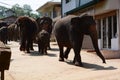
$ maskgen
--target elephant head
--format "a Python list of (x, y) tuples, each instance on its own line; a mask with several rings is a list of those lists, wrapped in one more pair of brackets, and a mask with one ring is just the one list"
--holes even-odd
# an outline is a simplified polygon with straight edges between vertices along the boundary
[(16, 41), (19, 40), (19, 34), (20, 30), (19, 32), (19, 27), (17, 27), (17, 26), (14, 22), (12, 25), (11, 23), (8, 27), (8, 39), (9, 41), (14, 40)]
[(73, 29), (79, 32), (81, 32), (87, 35), (89, 35), (91, 32), (91, 28), (95, 30), (93, 31), (96, 31), (96, 23), (94, 19), (93, 20), (93, 16), (83, 15), (85, 16), (79, 17), (75, 17), (71, 19), (71, 24)]
[(49, 17), (44, 17), (40, 18), (37, 18), (36, 21), (38, 24), (40, 32), (42, 29), (43, 29), (49, 32), (50, 34), (52, 31), (52, 19)]

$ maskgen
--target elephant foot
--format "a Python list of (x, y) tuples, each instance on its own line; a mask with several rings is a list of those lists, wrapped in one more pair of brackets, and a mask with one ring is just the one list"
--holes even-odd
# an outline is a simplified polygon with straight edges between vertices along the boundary
[(49, 53), (45, 52), (44, 51), (44, 55), (47, 55)]
[(64, 58), (67, 59), (68, 59), (68, 55), (64, 55)]
[(51, 50), (51, 48), (49, 47), (46, 48), (49, 50)]
[(32, 48), (30, 49), (34, 51), (34, 49)]
[(27, 53), (30, 53), (30, 51), (27, 51)]
[(43, 55), (43, 53), (39, 52), (39, 55)]
[(75, 61), (75, 59), (74, 57), (73, 63), (77, 66), (83, 67), (83, 66), (82, 62), (78, 61)]
[(58, 58), (60, 59), (58, 60), (63, 62), (64, 60), (64, 58)]
[(20, 51), (25, 51), (25, 48), (21, 47), (20, 46)]
[(40, 54), (44, 55), (43, 51), (42, 53), (41, 51)]
[(104, 63), (106, 64), (106, 61), (104, 59), (103, 62)]
[(76, 67), (77, 66), (83, 67), (83, 64), (80, 62), (76, 62), (74, 63)]

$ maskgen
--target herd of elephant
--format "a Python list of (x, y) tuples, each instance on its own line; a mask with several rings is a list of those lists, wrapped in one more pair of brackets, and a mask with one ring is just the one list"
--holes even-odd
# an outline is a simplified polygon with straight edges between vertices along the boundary
[[(59, 55), (59, 61), (64, 61), (65, 58), (66, 60), (72, 47), (74, 51), (74, 56), (73, 63), (78, 66), (83, 66), (81, 59), (80, 53), (82, 45), (84, 35), (88, 35), (91, 37), (93, 45), (98, 56), (102, 59), (103, 63), (106, 63), (105, 59), (101, 52), (100, 51), (98, 46), (96, 24), (94, 19), (93, 16), (88, 15), (78, 16), (73, 15), (69, 15), (56, 21), (54, 25), (52, 20), (50, 17), (46, 17), (38, 18), (35, 20), (32, 18), (24, 16), (18, 17), (14, 24), (11, 24), (11, 25), (7, 27), (8, 36), (8, 40), (18, 40), (19, 38), (20, 44), (20, 51), (27, 51), (27, 53), (30, 53), (30, 50), (34, 50), (33, 47), (33, 43), (37, 43), (38, 45), (38, 51), (42, 54), (47, 54), (47, 49), (49, 48), (50, 50), (50, 36), (52, 32), (55, 36), (56, 40), (58, 44), (60, 54)], [(0, 38), (1, 42), (2, 40), (1, 36), (4, 36), (3, 30), (1, 26), (0, 30)], [(64, 52), (64, 47), (66, 47), (66, 49)], [(4, 24), (3, 26), (5, 26)], [(1, 22), (0, 24), (1, 25)], [(4, 43), (4, 40), (3, 41)], [(5, 42), (6, 44), (6, 41)]]

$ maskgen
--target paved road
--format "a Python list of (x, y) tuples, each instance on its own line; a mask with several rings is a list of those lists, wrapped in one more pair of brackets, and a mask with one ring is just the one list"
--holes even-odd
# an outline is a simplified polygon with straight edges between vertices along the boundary
[(19, 44), (16, 42), (10, 42), (9, 41), (8, 46), (10, 46), (12, 51), (12, 56), (11, 60), (10, 69), (7, 71), (5, 71), (5, 80), (120, 80), (120, 59), (111, 59), (107, 60), (107, 64), (103, 64), (101, 60), (93, 53), (88, 53), (84, 50), (81, 51), (81, 55), (84, 66), (85, 67), (78, 67), (73, 65), (71, 61), (72, 61), (73, 57), (73, 49), (70, 53), (68, 60), (65, 62), (59, 62), (58, 59), (58, 53), (59, 55), (58, 46), (57, 47), (56, 43), (51, 43), (52, 50), (48, 50), (48, 55), (39, 55), (37, 51), (38, 51), (37, 46), (38, 45), (34, 45), (35, 52), (33, 52), (30, 54), (26, 54), (22, 52), (19, 51)]

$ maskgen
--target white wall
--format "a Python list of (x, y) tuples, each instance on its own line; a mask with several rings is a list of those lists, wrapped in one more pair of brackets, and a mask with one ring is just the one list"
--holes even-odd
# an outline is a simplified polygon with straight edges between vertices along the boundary
[(119, 4), (120, 0), (107, 0), (101, 4), (96, 5), (95, 8), (96, 6), (95, 10), (95, 14), (103, 13), (111, 10), (119, 9), (120, 2)]
[(65, 0), (63, 0), (62, 3), (62, 15), (64, 15), (64, 13), (65, 13), (75, 8), (76, 8), (76, 0), (71, 0), (70, 2), (66, 3)]
[(111, 46), (112, 44), (111, 49), (114, 50), (119, 50), (118, 38), (113, 38), (111, 41)]

